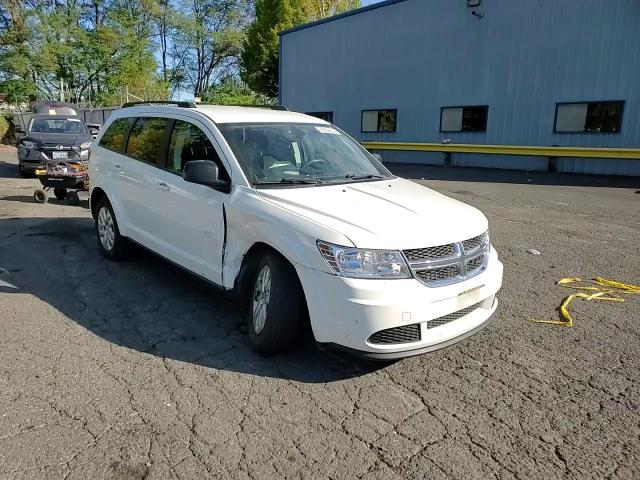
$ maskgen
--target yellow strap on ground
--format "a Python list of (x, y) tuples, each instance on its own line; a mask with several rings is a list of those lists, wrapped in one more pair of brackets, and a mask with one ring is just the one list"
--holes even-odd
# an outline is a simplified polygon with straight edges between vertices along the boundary
[(559, 308), (560, 320), (531, 320), (532, 322), (549, 324), (569, 327), (573, 327), (573, 319), (569, 312), (568, 307), (575, 299), (580, 298), (589, 301), (593, 300), (597, 301), (624, 302), (625, 300), (617, 295), (624, 294), (640, 294), (640, 286), (620, 282), (599, 277), (597, 277), (591, 281), (599, 286), (577, 285), (573, 285), (577, 283), (585, 283), (578, 277), (567, 277), (560, 280), (555, 284), (576, 290), (596, 292), (591, 294), (577, 292), (570, 295), (565, 298)]

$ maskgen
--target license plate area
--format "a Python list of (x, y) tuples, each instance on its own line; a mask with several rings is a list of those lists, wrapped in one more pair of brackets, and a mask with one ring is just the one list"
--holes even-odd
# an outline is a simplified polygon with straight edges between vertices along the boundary
[(66, 159), (68, 155), (68, 152), (64, 151), (62, 152), (52, 152), (52, 158), (55, 159)]

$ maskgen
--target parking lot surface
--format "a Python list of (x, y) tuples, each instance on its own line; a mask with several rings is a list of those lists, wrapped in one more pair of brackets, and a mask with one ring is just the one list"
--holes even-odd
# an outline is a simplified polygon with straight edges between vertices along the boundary
[(640, 478), (640, 297), (618, 304), (583, 302), (574, 304), (575, 327), (567, 328), (531, 323), (531, 319), (557, 318), (556, 308), (566, 292), (553, 283), (563, 276), (600, 276), (640, 284), (640, 185), (633, 180), (519, 172), (395, 166), (394, 171), (482, 209), (490, 219), (492, 241), (505, 264), (505, 278), (495, 323), (476, 336), (448, 349), (390, 364), (373, 364), (318, 349), (308, 340), (286, 355), (262, 359), (250, 350), (239, 310), (225, 295), (150, 253), (139, 250), (129, 262), (111, 263), (99, 256), (85, 194), (79, 207), (71, 207), (54, 199), (43, 205), (32, 202), (37, 179), (17, 179), (15, 149), (1, 149), (0, 158), (0, 479), (180, 479), (203, 478), (264, 479), (292, 478), (309, 479), (469, 479)]

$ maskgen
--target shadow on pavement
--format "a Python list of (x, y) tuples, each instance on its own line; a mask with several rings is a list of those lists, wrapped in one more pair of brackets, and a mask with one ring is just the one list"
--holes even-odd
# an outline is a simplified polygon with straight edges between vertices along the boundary
[[(381, 368), (385, 365), (363, 361), (338, 352), (321, 353), (310, 338), (302, 339), (298, 347), (285, 354), (264, 358), (251, 351), (239, 306), (225, 293), (157, 256), (137, 247), (129, 261), (115, 263), (104, 259), (99, 252), (91, 218), (12, 218), (0, 220), (0, 292), (7, 294), (30, 294), (50, 305), (83, 327), (113, 344), (164, 358), (169, 358), (202, 366), (267, 377), (283, 378), (310, 383), (323, 383), (361, 376)], [(25, 251), (41, 253), (37, 255), (24, 255)]]
[(3, 161), (0, 161), (0, 178), (19, 178), (20, 176), (18, 172), (17, 161), (16, 159), (16, 163), (12, 163)]
[[(33, 195), (15, 195), (11, 196), (0, 197), (0, 201), (5, 201), (25, 203), (37, 203), (34, 199)], [(52, 191), (48, 191), (48, 195), (47, 203), (51, 203), (51, 204), (68, 206), (66, 200), (59, 200), (53, 196)], [(80, 202), (77, 206), (85, 209), (89, 209), (89, 203), (88, 199), (82, 199), (81, 197)], [(38, 187), (38, 186), (34, 187), (34, 192)]]
[(450, 167), (427, 165), (397, 164), (388, 163), (384, 165), (395, 174), (405, 178), (421, 180), (444, 180), (449, 181), (499, 183), (568, 186), (600, 187), (631, 188), (635, 189), (640, 188), (640, 177), (626, 176), (598, 175), (577, 174), (546, 172), (493, 169), (494, 168)]

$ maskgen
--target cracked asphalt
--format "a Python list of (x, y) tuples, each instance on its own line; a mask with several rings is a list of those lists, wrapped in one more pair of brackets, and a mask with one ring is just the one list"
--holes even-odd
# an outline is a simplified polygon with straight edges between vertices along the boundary
[[(241, 479), (471, 479), (640, 478), (640, 297), (621, 304), (575, 303), (573, 329), (530, 323), (531, 318), (557, 318), (557, 307), (566, 291), (553, 284), (560, 277), (598, 275), (640, 284), (640, 181), (628, 179), (428, 167), (394, 166), (396, 172), (481, 208), (490, 219), (493, 241), (506, 267), (496, 322), (480, 334), (448, 349), (390, 364), (373, 364), (318, 349), (311, 341), (303, 341), (292, 353), (264, 359), (250, 351), (239, 309), (225, 295), (150, 253), (139, 251), (126, 263), (111, 263), (99, 256), (85, 199), (77, 208), (52, 200), (44, 206), (30, 200), (38, 180), (16, 178), (15, 150), (4, 148), (0, 154), (0, 479), (179, 479), (224, 478)], [(527, 254), (529, 248), (539, 249), (541, 255)]]

